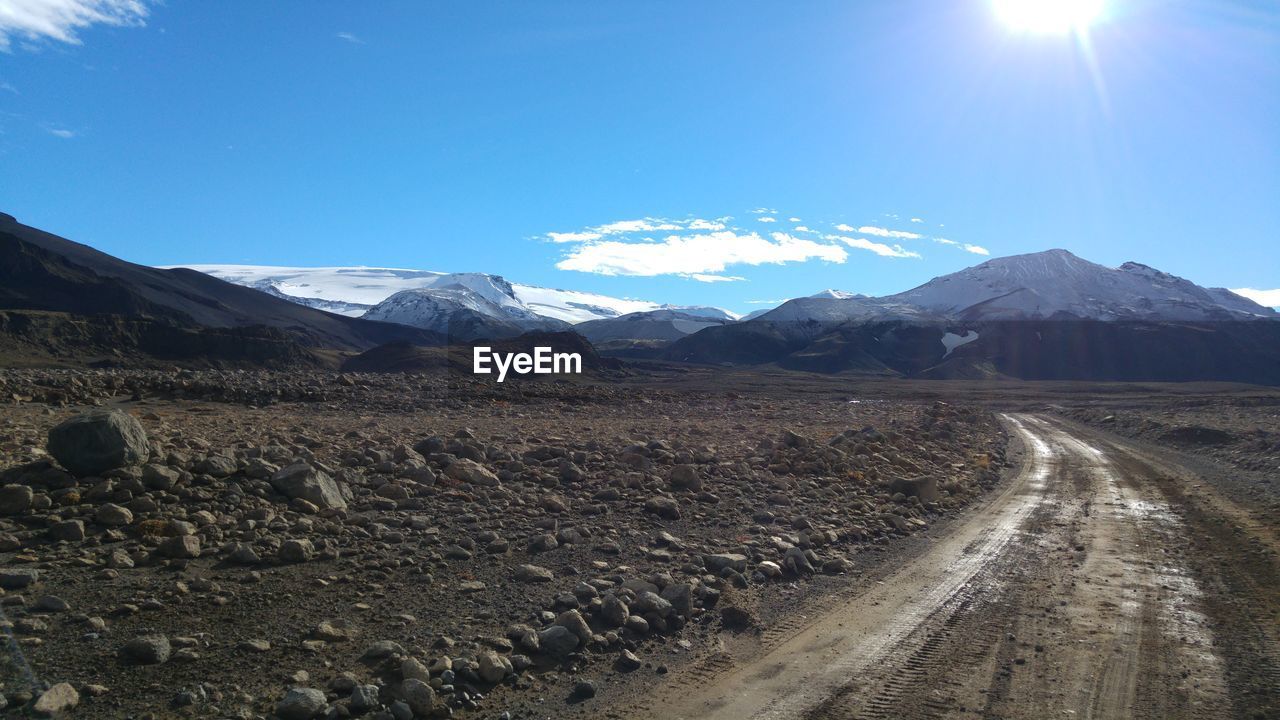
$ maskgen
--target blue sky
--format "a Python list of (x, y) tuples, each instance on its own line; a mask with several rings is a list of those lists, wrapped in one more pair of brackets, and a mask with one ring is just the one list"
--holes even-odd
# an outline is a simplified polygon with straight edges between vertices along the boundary
[(830, 287), (873, 294), (896, 292), (991, 257), (1061, 247), (1108, 266), (1136, 259), (1207, 285), (1280, 289), (1280, 15), (1274, 3), (1106, 0), (1096, 21), (1076, 31), (1030, 32), (1006, 22), (989, 0), (768, 3), (746, 2), (193, 2), (189, 0), (0, 0), (0, 211), (136, 262), (387, 266), (498, 273), (522, 282), (686, 304), (705, 303), (741, 310)]

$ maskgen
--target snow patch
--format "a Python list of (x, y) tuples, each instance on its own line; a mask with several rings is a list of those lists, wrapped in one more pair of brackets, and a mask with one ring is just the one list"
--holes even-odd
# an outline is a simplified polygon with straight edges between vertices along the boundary
[(980, 337), (978, 331), (966, 331), (964, 336), (949, 332), (945, 333), (941, 339), (945, 349), (944, 358), (948, 356), (957, 348), (968, 344), (975, 341)]

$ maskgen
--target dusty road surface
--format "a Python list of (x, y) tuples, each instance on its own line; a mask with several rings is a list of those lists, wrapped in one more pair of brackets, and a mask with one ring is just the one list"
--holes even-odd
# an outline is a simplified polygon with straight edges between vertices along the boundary
[(931, 546), (871, 587), (781, 637), (765, 637), (748, 653), (729, 643), (713, 669), (688, 674), (658, 694), (647, 713), (654, 718), (755, 718), (1247, 718), (1280, 716), (1280, 668), (1275, 529), (1215, 496), (1207, 486), (1166, 459), (1060, 421), (1032, 415), (1008, 415), (1004, 419), (1023, 448), (1021, 472), (993, 501), (943, 531)]

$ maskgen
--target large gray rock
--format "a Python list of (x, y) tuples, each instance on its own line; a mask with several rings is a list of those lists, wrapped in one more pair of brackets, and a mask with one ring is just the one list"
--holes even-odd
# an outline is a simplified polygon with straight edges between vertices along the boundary
[(540, 647), (548, 655), (557, 658), (563, 658), (576, 649), (580, 642), (579, 638), (569, 629), (561, 625), (553, 625), (537, 633)]
[(415, 714), (424, 717), (429, 717), (435, 712), (437, 705), (437, 700), (435, 692), (427, 683), (417, 679), (410, 678), (403, 681), (401, 686), (404, 699)]
[(161, 542), (156, 551), (163, 557), (178, 559), (189, 559), (198, 558), (201, 553), (201, 545), (199, 537), (192, 535), (170, 537)]
[(39, 571), (34, 568), (2, 568), (0, 571), (0, 589), (11, 590), (21, 589), (34, 584), (39, 581)]
[(282, 700), (277, 703), (274, 713), (282, 720), (311, 720), (326, 710), (327, 704), (326, 696), (322, 691), (312, 688), (295, 687), (289, 691)]
[(0, 515), (18, 515), (27, 512), (32, 506), (34, 494), (30, 486), (13, 484), (0, 487)]
[(730, 568), (737, 572), (743, 572), (745, 571), (748, 558), (744, 555), (733, 553), (722, 553), (718, 554), (705, 555), (703, 559), (705, 567), (713, 573), (719, 573), (726, 568)]
[(674, 467), (670, 475), (670, 483), (673, 488), (678, 489), (686, 489), (696, 492), (702, 490), (703, 486), (703, 481), (696, 466), (689, 464), (682, 464)]
[(128, 642), (121, 650), (121, 657), (131, 663), (142, 665), (162, 664), (168, 661), (171, 655), (171, 645), (169, 640), (165, 635), (154, 634), (139, 636)]
[(644, 508), (647, 511), (665, 519), (674, 520), (680, 519), (681, 515), (678, 502), (673, 498), (662, 496), (654, 496), (645, 501)]
[(120, 410), (96, 410), (69, 419), (50, 430), (47, 445), (48, 452), (66, 469), (79, 476), (96, 475), (116, 468), (143, 463), (149, 455), (148, 439), (144, 429), (134, 417)]
[(465, 459), (460, 459), (449, 465), (445, 472), (446, 476), (457, 481), (469, 483), (480, 486), (495, 487), (501, 484), (499, 478), (489, 470), (473, 460)]
[(310, 502), (320, 508), (345, 509), (352, 494), (344, 484), (335, 480), (326, 473), (304, 462), (299, 462), (282, 469), (272, 476), (270, 482), (277, 491), (293, 500), (299, 498)]

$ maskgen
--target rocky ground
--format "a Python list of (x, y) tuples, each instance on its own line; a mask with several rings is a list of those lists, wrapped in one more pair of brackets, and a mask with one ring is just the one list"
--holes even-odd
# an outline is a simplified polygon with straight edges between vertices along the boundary
[(201, 371), (14, 371), (0, 371), (0, 605), (9, 645), (0, 663), (0, 701), (10, 712), (88, 717), (547, 717), (607, 715), (728, 633), (755, 634), (815, 593), (858, 582), (864, 562), (953, 514), (996, 483), (1004, 466), (1005, 435), (989, 411), (964, 403), (891, 399), (851, 402), (839, 383), (813, 393), (766, 383), (749, 391), (595, 383), (480, 383), (423, 376)]

